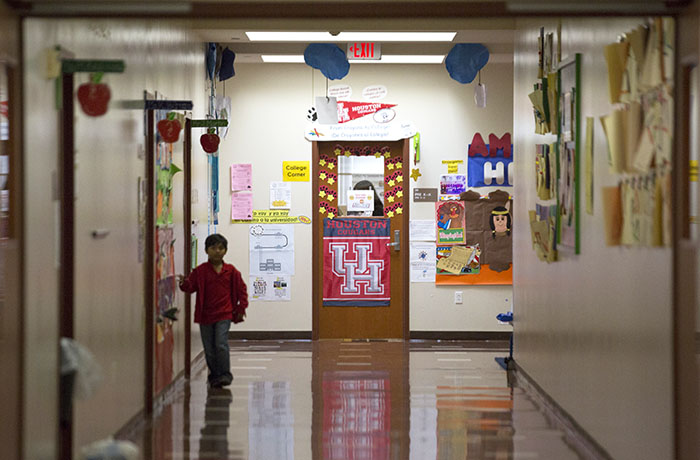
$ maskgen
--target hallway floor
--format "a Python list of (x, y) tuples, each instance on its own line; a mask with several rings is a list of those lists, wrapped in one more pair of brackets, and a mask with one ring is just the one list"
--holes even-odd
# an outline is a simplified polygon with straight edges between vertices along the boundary
[(141, 449), (143, 459), (356, 460), (400, 460), (529, 459), (566, 460), (580, 458), (565, 442), (562, 432), (551, 428), (541, 412), (521, 389), (509, 385), (507, 375), (493, 358), (507, 356), (507, 350), (485, 342), (455, 342), (413, 341), (409, 342), (289, 341), (231, 342), (231, 365), (235, 380), (228, 389), (206, 389), (206, 369), (201, 360), (193, 367), (191, 380), (175, 389), (151, 424), (131, 436)]

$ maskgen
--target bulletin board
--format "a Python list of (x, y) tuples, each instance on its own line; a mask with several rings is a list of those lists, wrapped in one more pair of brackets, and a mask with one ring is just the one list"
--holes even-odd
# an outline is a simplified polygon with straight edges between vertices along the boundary
[(557, 239), (558, 247), (574, 249), (576, 255), (580, 253), (580, 157), (582, 153), (581, 147), (580, 110), (581, 102), (580, 85), (581, 54), (577, 53), (574, 57), (562, 61), (558, 69), (559, 77), (559, 114), (557, 152), (558, 156), (557, 169), (558, 186), (557, 191), (557, 206), (559, 210), (557, 224)]

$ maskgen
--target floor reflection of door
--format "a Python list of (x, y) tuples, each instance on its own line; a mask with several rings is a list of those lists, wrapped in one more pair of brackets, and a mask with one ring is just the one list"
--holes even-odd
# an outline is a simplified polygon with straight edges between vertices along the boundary
[(346, 460), (359, 459), (374, 460), (407, 459), (409, 450), (409, 425), (408, 344), (404, 342), (346, 342), (324, 341), (313, 343), (312, 380), (313, 402), (312, 429), (312, 459), (317, 460)]
[[(408, 234), (409, 154), (408, 140), (381, 142), (313, 142), (313, 208), (319, 211), (314, 218), (313, 281), (313, 339), (336, 338), (408, 338)], [(390, 222), (390, 240), (394, 243), (398, 231), (400, 246), (390, 248), (390, 302), (388, 306), (323, 306), (323, 274), (324, 254), (323, 247), (324, 219), (338, 217), (338, 186), (339, 182), (337, 160), (340, 155), (374, 156), (384, 159), (384, 215)], [(362, 217), (362, 219), (378, 219), (374, 217)]]

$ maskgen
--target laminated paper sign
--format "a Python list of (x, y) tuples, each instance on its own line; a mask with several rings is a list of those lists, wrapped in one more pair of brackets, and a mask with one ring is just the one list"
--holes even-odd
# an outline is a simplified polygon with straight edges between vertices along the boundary
[(324, 223), (324, 233), (323, 306), (388, 306), (390, 301), (390, 251), (386, 244), (390, 242), (390, 219), (386, 218), (367, 219), (357, 218), (339, 218), (331, 219), (325, 218)]
[(466, 240), (464, 203), (459, 201), (450, 201), (446, 202), (440, 202), (436, 203), (436, 243), (439, 245), (460, 244), (464, 244)]

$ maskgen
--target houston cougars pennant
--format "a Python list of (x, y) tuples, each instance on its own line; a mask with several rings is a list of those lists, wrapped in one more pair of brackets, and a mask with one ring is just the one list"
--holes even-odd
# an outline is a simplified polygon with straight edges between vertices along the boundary
[(323, 306), (388, 306), (390, 299), (390, 251), (386, 244), (390, 242), (390, 220), (386, 218), (339, 218), (331, 219), (325, 218), (324, 223), (324, 241)]

